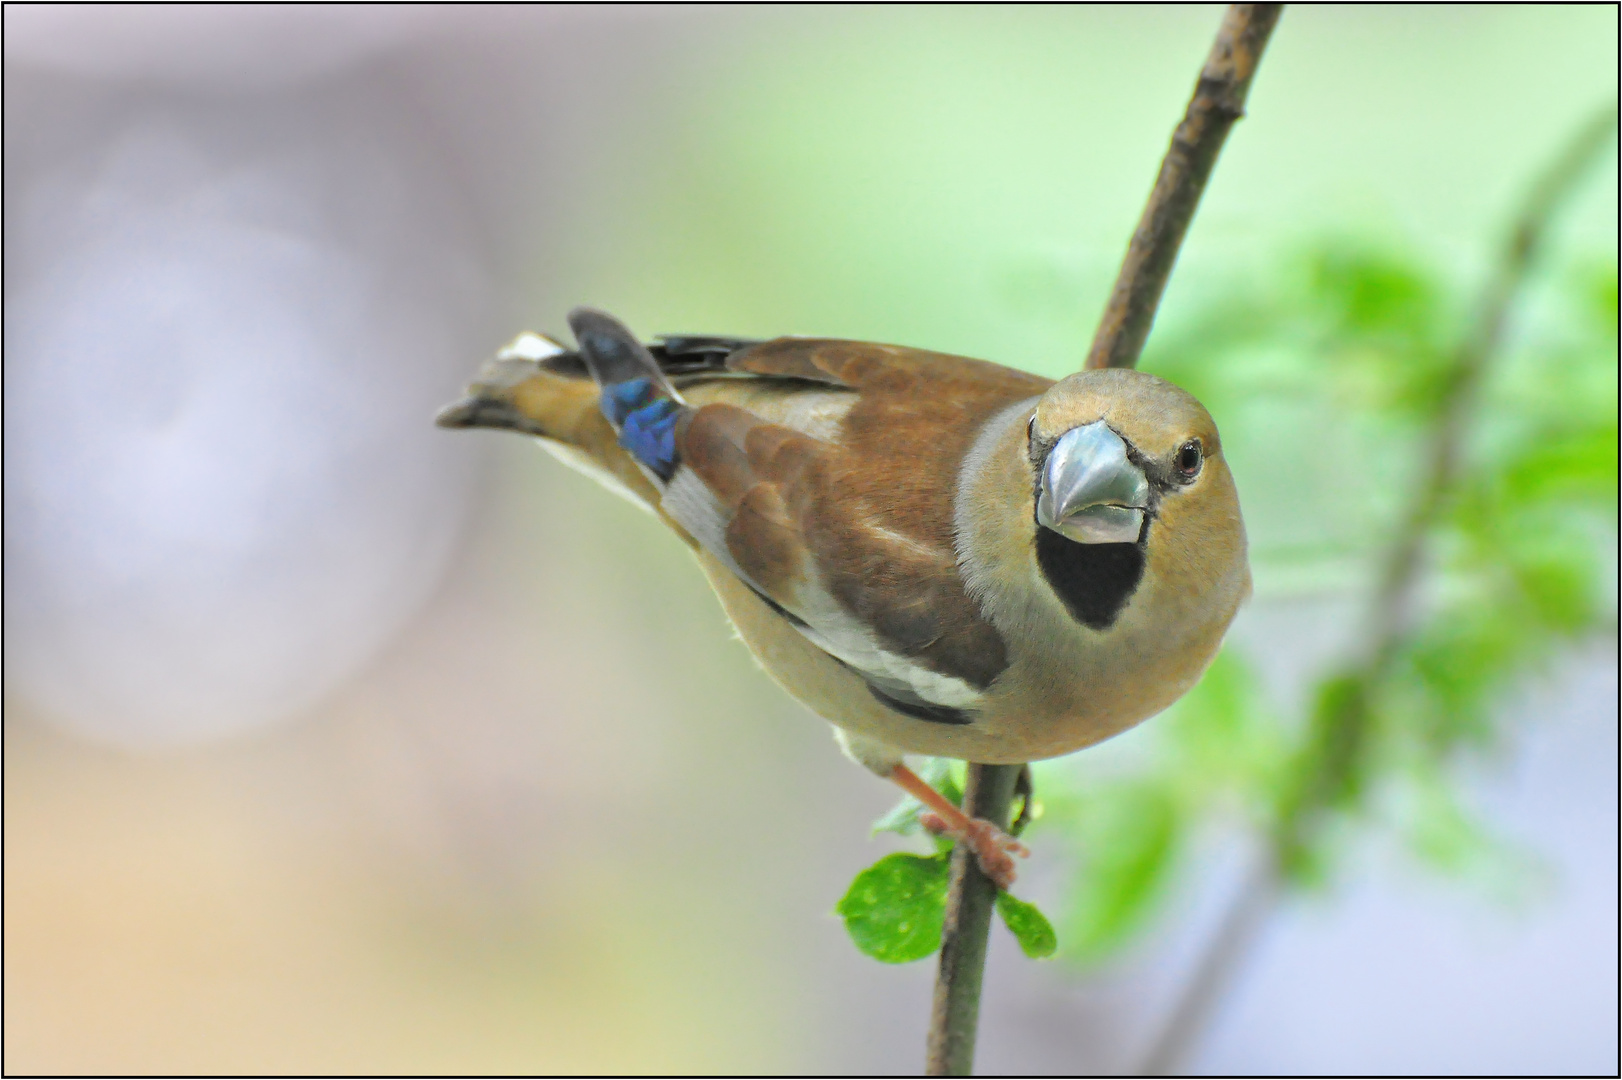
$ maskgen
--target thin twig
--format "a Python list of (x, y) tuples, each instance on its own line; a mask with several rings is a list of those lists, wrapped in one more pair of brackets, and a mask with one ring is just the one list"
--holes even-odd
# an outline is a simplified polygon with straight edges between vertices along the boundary
[(1229, 130), (1242, 115), (1250, 84), (1270, 35), (1282, 11), (1283, 4), (1232, 4), (1228, 9), (1181, 123), (1176, 128), (1084, 363), (1087, 369), (1135, 366), (1148, 335), (1165, 286), (1184, 237)]
[[(927, 1046), (925, 1075), (932, 1076), (971, 1076), (985, 958), (997, 886), (983, 873), (968, 844), (960, 842), (953, 851), (946, 915)], [(969, 765), (963, 805), (966, 813), (1006, 829), (1015, 789), (1022, 765)]]
[(1582, 126), (1548, 170), (1539, 177), (1519, 211), (1496, 268), (1479, 301), (1476, 318), (1456, 352), (1432, 431), (1424, 479), (1416, 488), (1397, 537), (1381, 565), (1371, 609), (1362, 669), (1354, 674), (1363, 688), (1358, 706), (1337, 716), (1344, 730), (1332, 734), (1339, 752), (1321, 759), (1321, 776), (1306, 778), (1302, 799), (1290, 808), (1274, 837), (1272, 852), (1251, 873), (1222, 920), (1144, 1062), (1141, 1075), (1173, 1074), (1206, 1026), (1285, 888), (1285, 868), (1309, 844), (1323, 814), (1361, 755), (1371, 706), (1368, 688), (1388, 675), (1406, 636), (1409, 611), (1420, 580), (1427, 536), (1442, 518), (1458, 477), (1461, 450), (1474, 415), (1481, 378), (1501, 348), (1507, 323), (1554, 218), (1607, 143), (1618, 118), (1613, 105)]
[[(1089, 356), (1087, 367), (1133, 367), (1137, 361), (1181, 242), (1229, 128), (1240, 115), (1257, 64), (1283, 4), (1236, 4), (1229, 7), (1182, 121), (1176, 131), (1124, 261)], [(927, 1045), (926, 1074), (934, 1076), (971, 1074), (986, 950), (996, 889), (962, 843), (953, 853), (944, 933)], [(1007, 827), (1009, 806), (1022, 765), (969, 764), (964, 806), (968, 813)]]

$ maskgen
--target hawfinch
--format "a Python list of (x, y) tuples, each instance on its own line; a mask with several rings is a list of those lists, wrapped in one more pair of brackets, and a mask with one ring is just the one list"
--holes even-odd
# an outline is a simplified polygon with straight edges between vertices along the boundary
[(569, 316), (577, 350), (528, 332), (515, 340), (437, 420), (444, 427), (494, 427), (536, 436), (553, 455), (656, 513), (692, 550), (744, 642), (778, 684), (834, 725), (849, 756), (920, 798), (947, 831), (971, 844), (988, 874), (1006, 888), (1022, 846), (987, 822), (970, 819), (904, 766), (906, 752), (987, 763), (1025, 763), (1094, 745), (1166, 708), (1200, 678), (1251, 586), (1238, 496), (1212, 418), (1193, 396), (1155, 376), (1133, 370), (1093, 370), (1053, 381), (983, 361), (895, 346), (829, 339), (670, 337), (648, 346), (603, 312), (580, 307)]

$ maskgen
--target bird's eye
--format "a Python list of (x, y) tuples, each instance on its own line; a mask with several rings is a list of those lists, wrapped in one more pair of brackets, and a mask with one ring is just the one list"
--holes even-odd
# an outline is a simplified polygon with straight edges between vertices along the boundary
[(1179, 449), (1177, 457), (1177, 468), (1184, 479), (1191, 479), (1199, 473), (1203, 460), (1202, 448), (1199, 440), (1190, 440)]

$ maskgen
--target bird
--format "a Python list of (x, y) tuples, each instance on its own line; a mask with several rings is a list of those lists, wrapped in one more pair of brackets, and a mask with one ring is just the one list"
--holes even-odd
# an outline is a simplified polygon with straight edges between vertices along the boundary
[(663, 336), (648, 344), (603, 311), (579, 306), (567, 316), (577, 347), (528, 330), (501, 351), (436, 421), (443, 428), (495, 428), (535, 437), (551, 454), (659, 517), (693, 552), (744, 644), (781, 687), (831, 724), (847, 756), (920, 800), (929, 827), (968, 844), (988, 876), (1007, 889), (1027, 848), (993, 823), (968, 816), (906, 765), (909, 753), (1005, 765), (1059, 756), (1096, 744), (1164, 710), (1198, 681), (1251, 589), (1246, 537), (1234, 481), (1213, 418), (1192, 395), (1159, 376), (1131, 369), (1088, 370), (1053, 380), (981, 360), (895, 345), (812, 337)]

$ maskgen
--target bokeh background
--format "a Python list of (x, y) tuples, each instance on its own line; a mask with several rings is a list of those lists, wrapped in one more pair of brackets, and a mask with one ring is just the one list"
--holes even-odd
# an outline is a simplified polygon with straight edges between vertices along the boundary
[[(656, 524), (513, 437), (436, 431), (430, 419), (494, 348), (523, 328), (557, 331), (574, 303), (606, 307), (643, 332), (847, 335), (986, 357), (1057, 376), (1077, 366), (1136, 214), (1219, 18), (1216, 8), (80, 8), (5, 8), (5, 1069), (9, 1072), (917, 1072), (934, 963), (886, 968), (857, 955), (830, 910), (852, 875), (888, 848), (867, 831), (895, 794), (840, 758), (824, 726), (753, 668), (689, 558)], [(1547, 868), (1540, 887), (1513, 903), (1447, 882), (1371, 848), (1337, 891), (1288, 905), (1268, 929), (1188, 1066), (1211, 1072), (1609, 1072), (1617, 1068), (1617, 668), (1613, 632), (1572, 651), (1501, 703), (1518, 735), (1467, 776), (1472, 801)], [(1304, 237), (1334, 230), (1393, 236), (1468, 283), (1478, 281), (1523, 182), (1617, 86), (1615, 7), (1294, 8), (1286, 13), (1165, 298), (1170, 326)], [(1071, 1073), (1131, 1068), (1184, 978), (1232, 876), (1220, 843), (1207, 850), (1156, 933), (1100, 969), (1027, 962), (1001, 930), (993, 941), (979, 1057), (985, 1071)], [(1285, 697), (1345, 642), (1346, 605), (1266, 575), (1234, 632)], [(1617, 260), (1615, 149), (1557, 229), (1557, 260)], [(1032, 897), (1060, 907), (1066, 870), (1051, 849), (1025, 875)], [(1237, 477), (1246, 498), (1277, 507), (1287, 468)]]

